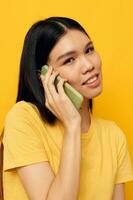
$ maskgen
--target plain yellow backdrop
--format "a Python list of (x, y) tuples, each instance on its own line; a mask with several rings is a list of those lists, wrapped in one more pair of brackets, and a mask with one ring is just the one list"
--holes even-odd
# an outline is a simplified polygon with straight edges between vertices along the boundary
[[(69, 0), (65, 1), (59, 0), (54, 1), (36, 0), (25, 0), (21, 1), (13, 0), (0, 1), (1, 6), (0, 11), (0, 87), (0, 131), (2, 130), (4, 119), (7, 112), (15, 102), (17, 92), (17, 88), (19, 69), (19, 63), (25, 34), (33, 23), (41, 19), (51, 16), (64, 16), (73, 18), (81, 23), (90, 35), (94, 43), (96, 49), (100, 54), (102, 59), (103, 81), (103, 91), (101, 95), (94, 99), (94, 115), (116, 121), (118, 125), (122, 128), (126, 135), (128, 143), (128, 148), (133, 162), (133, 85), (133, 58), (132, 54), (133, 40), (133, 31), (132, 24), (133, 12), (132, 10), (133, 2), (128, 0), (110, 0), (112, 1), (100, 0), (93, 1), (85, 0), (80, 1), (78, 0)], [(133, 200), (133, 182), (126, 183), (126, 200)]]

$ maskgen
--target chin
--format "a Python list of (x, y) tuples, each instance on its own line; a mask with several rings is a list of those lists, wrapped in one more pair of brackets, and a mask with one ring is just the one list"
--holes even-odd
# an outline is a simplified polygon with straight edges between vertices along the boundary
[(87, 92), (84, 94), (83, 95), (85, 99), (90, 99), (94, 98), (98, 96), (102, 93), (102, 88), (100, 85), (100, 87), (93, 89), (87, 93)]

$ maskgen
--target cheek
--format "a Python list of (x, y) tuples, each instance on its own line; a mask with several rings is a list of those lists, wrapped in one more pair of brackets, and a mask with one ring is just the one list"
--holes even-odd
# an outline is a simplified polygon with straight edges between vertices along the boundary
[(56, 70), (58, 71), (60, 76), (65, 79), (69, 80), (70, 78), (69, 72), (66, 71), (68, 70)]
[(79, 83), (78, 85), (79, 81), (79, 75), (80, 73), (70, 70), (71, 71), (60, 72), (60, 76), (63, 78), (67, 79), (69, 84), (71, 85), (76, 89), (80, 88), (79, 87)]
[(78, 85), (77, 84), (78, 81), (79, 83), (79, 76), (78, 78), (79, 74), (73, 73), (72, 75), (72, 73), (68, 75), (67, 79), (70, 84), (74, 86)]
[(77, 86), (77, 82), (79, 82), (79, 74), (81, 73), (71, 69), (72, 66), (69, 67), (69, 66), (62, 67), (56, 66), (55, 65), (50, 63), (49, 65), (53, 66), (54, 70), (55, 71), (59, 72), (59, 75), (63, 78), (68, 80), (68, 83), (74, 86)]
[(99, 54), (96, 52), (93, 56), (92, 60), (93, 58), (93, 62), (95, 66), (95, 67), (100, 68), (101, 68), (102, 64), (101, 58)]
[(68, 80), (68, 82), (74, 84), (76, 81), (78, 77), (76, 76), (78, 75), (77, 72), (76, 72), (68, 67), (63, 67), (65, 68), (56, 68), (55, 72), (56, 71), (58, 71), (60, 76), (63, 78)]
[(80, 78), (79, 76), (80, 72), (76, 74), (75, 72), (72, 77), (71, 75), (68, 80), (69, 84), (75, 88), (75, 89), (80, 90), (81, 85)]

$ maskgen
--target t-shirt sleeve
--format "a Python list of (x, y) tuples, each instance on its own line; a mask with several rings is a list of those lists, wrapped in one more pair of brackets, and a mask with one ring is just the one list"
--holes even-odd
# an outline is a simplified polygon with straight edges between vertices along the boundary
[(4, 149), (4, 160), (3, 167), (4, 171), (12, 169), (17, 167), (29, 165), (35, 163), (44, 161), (48, 161), (48, 159), (46, 151), (43, 143), (40, 136), (40, 131), (38, 122), (34, 116), (30, 113), (28, 109), (24, 109), (26, 108), (20, 106), (16, 106), (8, 113), (5, 120), (4, 133), (3, 141)]
[(116, 125), (117, 137), (117, 171), (115, 180), (115, 184), (122, 183), (126, 182), (131, 181), (133, 180), (133, 169), (130, 155), (128, 150), (128, 146), (126, 137), (124, 133), (121, 129), (121, 128)]

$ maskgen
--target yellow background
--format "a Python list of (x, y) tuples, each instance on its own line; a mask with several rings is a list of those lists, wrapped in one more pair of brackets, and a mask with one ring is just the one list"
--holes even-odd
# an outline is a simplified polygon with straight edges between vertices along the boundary
[[(124, 131), (126, 135), (130, 154), (133, 161), (133, 105), (133, 58), (132, 54), (133, 40), (133, 31), (132, 24), (133, 12), (132, 10), (133, 2), (128, 0), (110, 0), (112, 1), (100, 0), (93, 1), (85, 0), (80, 1), (78, 0), (69, 0), (65, 1), (59, 0), (54, 1), (36, 0), (25, 0), (21, 1), (13, 0), (0, 1), (1, 6), (0, 11), (0, 22), (1, 26), (0, 33), (0, 130), (2, 130), (5, 115), (14, 103), (16, 98), (19, 67), (19, 62), (23, 44), (24, 37), (27, 31), (34, 22), (50, 16), (65, 16), (73, 18), (79, 21), (89, 33), (94, 43), (95, 47), (102, 57), (103, 67), (103, 93), (95, 99), (94, 106), (94, 115), (100, 116), (104, 118), (116, 121), (118, 124)], [(126, 184), (126, 199), (131, 200), (133, 199), (133, 182), (131, 182)]]

